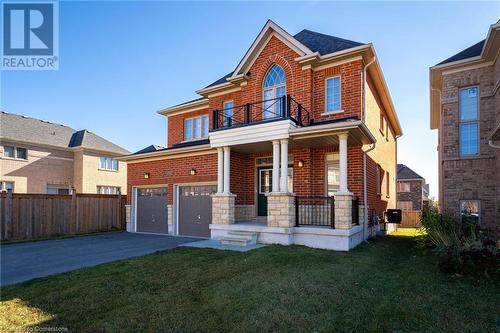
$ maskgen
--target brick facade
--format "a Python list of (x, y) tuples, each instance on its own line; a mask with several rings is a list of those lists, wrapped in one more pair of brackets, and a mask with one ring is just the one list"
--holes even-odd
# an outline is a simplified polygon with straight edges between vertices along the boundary
[[(442, 82), (442, 103), (441, 124), (439, 136), (440, 160), (440, 200), (442, 210), (458, 216), (460, 211), (460, 200), (478, 200), (480, 204), (480, 219), (483, 227), (494, 230), (498, 233), (500, 229), (500, 185), (499, 168), (500, 150), (489, 147), (488, 140), (494, 128), (499, 122), (500, 108), (498, 88), (495, 93), (495, 87), (499, 78), (498, 60), (495, 65), (461, 71), (443, 75)], [(459, 104), (458, 100), (459, 88), (477, 86), (479, 90), (479, 126), (480, 130), (479, 155), (472, 157), (461, 157), (459, 150)]]
[(398, 191), (397, 194), (397, 202), (411, 202), (412, 204), (411, 210), (423, 210), (423, 190), (422, 188), (423, 184), (423, 180), (402, 180), (397, 182), (408, 183), (410, 187), (408, 192)]
[[(212, 110), (222, 109), (224, 101), (234, 101), (234, 121), (243, 121), (243, 111), (238, 106), (263, 100), (263, 81), (270, 68), (276, 64), (282, 67), (286, 75), (286, 93), (305, 108), (315, 122), (354, 117), (362, 120), (362, 78), (364, 62), (358, 57), (324, 68), (303, 67), (296, 59), (301, 56), (276, 37), (272, 35), (248, 70), (246, 82), (241, 85), (237, 84), (227, 89), (227, 93), (220, 91), (208, 96), (208, 109), (168, 116), (168, 147), (183, 142), (184, 119), (208, 113), (210, 119), (209, 128), (213, 127)], [(217, 181), (217, 155), (215, 151), (214, 154), (129, 163), (129, 187), (152, 184), (168, 184), (168, 201), (172, 203), (172, 184)], [(289, 149), (289, 155), (293, 156), (293, 165), (294, 193), (299, 196), (326, 196), (326, 177), (325, 154), (338, 151), (338, 145), (297, 149)], [(377, 165), (391, 173), (391, 191), (395, 194), (396, 138), (391, 128), (387, 137), (381, 140), (377, 137), (377, 146), (367, 157), (367, 191), (368, 205), (373, 213), (381, 217), (386, 208), (395, 207), (395, 195), (391, 197), (386, 193), (379, 195), (375, 189)], [(231, 149), (231, 193), (235, 194), (235, 211), (240, 207), (245, 207), (245, 216), (252, 205), (256, 205), (257, 191), (257, 172), (256, 159), (260, 157), (272, 157), (271, 142), (268, 149), (260, 148), (258, 152), (244, 153), (237, 149)], [(350, 142), (348, 149), (348, 189), (363, 203), (364, 194), (363, 173), (363, 146)], [(341, 78), (341, 112), (325, 115), (325, 79), (339, 75)], [(378, 131), (378, 121), (380, 114), (386, 113), (372, 84), (367, 95), (372, 99), (365, 112), (374, 116), (366, 119), (365, 123), (371, 133)], [(262, 119), (257, 107), (253, 109), (252, 119)], [(188, 175), (191, 168), (197, 169), (196, 175)], [(144, 179), (144, 172), (150, 172), (150, 178)], [(299, 167), (299, 161), (303, 162), (303, 166)]]

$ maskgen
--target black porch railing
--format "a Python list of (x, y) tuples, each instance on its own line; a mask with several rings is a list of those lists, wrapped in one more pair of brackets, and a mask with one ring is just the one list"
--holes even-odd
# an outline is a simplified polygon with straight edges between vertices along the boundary
[(281, 97), (255, 102), (220, 110), (213, 110), (213, 130), (218, 130), (232, 128), (257, 123), (281, 119), (290, 119), (298, 126), (308, 126), (312, 121), (310, 114), (301, 104), (295, 101), (289, 94)]
[(329, 197), (309, 196), (311, 197), (299, 196), (295, 196), (295, 210), (296, 226), (326, 226), (335, 229), (335, 221), (334, 198), (333, 196)]
[(359, 223), (359, 199), (358, 197), (354, 197), (352, 200), (352, 224), (354, 225), (358, 225)]

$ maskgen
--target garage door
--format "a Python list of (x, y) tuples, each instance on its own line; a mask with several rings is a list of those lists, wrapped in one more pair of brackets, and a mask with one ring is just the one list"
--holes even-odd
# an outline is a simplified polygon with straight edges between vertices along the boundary
[(137, 231), (140, 232), (157, 233), (168, 234), (168, 221), (167, 192), (167, 188), (141, 188), (137, 190)]
[(210, 237), (209, 223), (211, 223), (212, 215), (212, 201), (210, 195), (216, 192), (216, 186), (210, 185), (198, 186), (184, 186), (179, 188), (179, 234), (187, 236)]

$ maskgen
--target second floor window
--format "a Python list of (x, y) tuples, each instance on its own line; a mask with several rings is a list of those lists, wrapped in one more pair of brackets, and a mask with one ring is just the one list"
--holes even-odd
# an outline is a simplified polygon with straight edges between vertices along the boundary
[(233, 101), (227, 101), (223, 103), (223, 110), (224, 114), (223, 119), (224, 123), (224, 127), (228, 127), (232, 126), (233, 120), (233, 110), (234, 106)]
[(326, 112), (337, 112), (341, 111), (341, 79), (339, 75), (335, 77), (329, 78), (326, 81)]
[(114, 159), (110, 157), (101, 157), (100, 160), (100, 169), (107, 170), (118, 171), (118, 160)]
[(184, 120), (184, 140), (187, 141), (199, 140), (208, 138), (209, 124), (209, 120), (208, 115), (198, 116), (200, 117), (189, 118)]
[(27, 150), (26, 148), (10, 146), (4, 146), (4, 157), (11, 158), (26, 160), (27, 160)]
[(459, 89), (459, 118), (460, 122), (459, 127), (459, 137), (460, 155), (463, 156), (479, 155), (479, 124), (478, 101), (478, 87), (470, 87), (468, 88)]
[(263, 97), (264, 103), (263, 108), (264, 108), (262, 116), (264, 119), (268, 119), (276, 117), (282, 116), (281, 113), (283, 109), (282, 101), (280, 98), (286, 94), (286, 76), (284, 70), (280, 66), (275, 64), (271, 67), (266, 76), (263, 83)]
[(406, 182), (398, 182), (397, 185), (397, 191), (400, 192), (410, 192), (410, 183)]

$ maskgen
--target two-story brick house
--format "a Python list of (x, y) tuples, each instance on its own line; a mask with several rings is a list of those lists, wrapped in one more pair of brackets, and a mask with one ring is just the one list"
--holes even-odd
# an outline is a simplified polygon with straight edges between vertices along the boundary
[(402, 131), (372, 44), (364, 44), (305, 30), (293, 36), (271, 21), (268, 21), (235, 69), (215, 82), (196, 92), (203, 97), (159, 111), (168, 121), (168, 143), (166, 148), (151, 146), (137, 153), (124, 158), (128, 164), (128, 182), (131, 202), (129, 230), (227, 239), (236, 239), (247, 233), (262, 243), (301, 244), (317, 247), (348, 250), (376, 231), (386, 209), (396, 207), (396, 142)]
[(426, 184), (425, 179), (406, 165), (402, 164), (397, 164), (397, 208), (406, 211), (417, 211), (421, 212), (428, 203), (428, 184)]
[(482, 227), (496, 232), (500, 232), (500, 151), (498, 143), (500, 123), (500, 62), (498, 61), (500, 45), (500, 22), (490, 26), (486, 39), (468, 48), (430, 68), (430, 94), (431, 98), (430, 127), (438, 130), (439, 180), (439, 200), (442, 211), (449, 212), (457, 216), (470, 215), (478, 221)]

